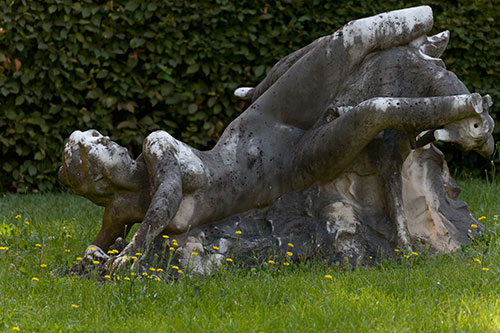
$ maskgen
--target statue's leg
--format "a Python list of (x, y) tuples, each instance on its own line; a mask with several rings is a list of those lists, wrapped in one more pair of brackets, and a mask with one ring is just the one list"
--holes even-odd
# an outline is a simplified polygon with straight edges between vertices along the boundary
[[(429, 7), (424, 6), (386, 13), (364, 19), (352, 21), (333, 34), (322, 38), (311, 45), (306, 54), (302, 55), (285, 71), (279, 77), (252, 105), (249, 109), (254, 109), (273, 117), (277, 122), (297, 127), (303, 129), (310, 129), (316, 122), (343, 85), (345, 81), (360, 62), (371, 52), (406, 44), (429, 31), (432, 26), (432, 13)], [(386, 29), (387, 26), (397, 26), (399, 29)]]
[(385, 129), (392, 129), (411, 132), (417, 132), (446, 125), (455, 121), (476, 115), (482, 111), (482, 100), (480, 94), (467, 94), (469, 95), (448, 96), (425, 98), (375, 98), (362, 102), (351, 110), (332, 121), (307, 132), (293, 152), (294, 185), (295, 189), (303, 189), (316, 182), (327, 182), (333, 179), (347, 167), (370, 141), (381, 131)]

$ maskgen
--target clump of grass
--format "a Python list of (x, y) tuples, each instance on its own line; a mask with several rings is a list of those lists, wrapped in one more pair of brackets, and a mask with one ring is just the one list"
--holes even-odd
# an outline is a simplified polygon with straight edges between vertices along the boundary
[[(498, 184), (477, 180), (460, 181), (464, 190), (462, 196), (477, 216), (485, 216), (484, 223), (491, 230), (471, 245), (451, 254), (407, 253), (402, 251), (398, 253), (399, 260), (383, 260), (370, 267), (358, 267), (352, 270), (338, 265), (328, 266), (321, 262), (291, 263), (289, 253), (282, 257), (271, 256), (252, 269), (242, 268), (236, 260), (226, 260), (220, 270), (212, 276), (204, 278), (191, 277), (172, 264), (168, 267), (177, 273), (176, 281), (169, 278), (154, 265), (147, 267), (146, 275), (132, 271), (102, 279), (79, 279), (51, 272), (57, 270), (61, 272), (78, 262), (78, 258), (99, 229), (102, 209), (81, 198), (67, 194), (53, 194), (16, 196), (8, 195), (0, 198), (0, 291), (0, 329), (28, 331), (182, 331), (334, 331), (400, 331), (404, 330), (427, 331), (494, 331), (500, 328), (498, 295), (500, 291), (500, 242), (495, 233), (499, 230), (497, 200)], [(289, 244), (288, 251), (293, 254), (293, 244)], [(169, 240), (167, 252), (173, 243)]]

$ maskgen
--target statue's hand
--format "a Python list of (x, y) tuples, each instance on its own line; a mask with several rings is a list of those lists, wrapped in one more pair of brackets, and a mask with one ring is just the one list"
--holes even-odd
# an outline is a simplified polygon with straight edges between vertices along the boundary
[(128, 270), (132, 267), (133, 261), (130, 256), (124, 255), (125, 254), (120, 254), (120, 255), (112, 258), (106, 262), (105, 269), (110, 275), (115, 273), (118, 272)]
[(89, 245), (85, 251), (80, 262), (70, 268), (70, 271), (75, 274), (82, 274), (83, 272), (87, 272), (100, 267), (109, 260), (110, 257), (97, 245)]
[(135, 243), (132, 241), (122, 250), (118, 256), (112, 257), (106, 262), (105, 269), (108, 273), (113, 274), (119, 271), (124, 271), (128, 270), (133, 269), (135, 264), (141, 259), (142, 253), (136, 251)]
[(82, 262), (86, 263), (90, 263), (94, 265), (103, 263), (109, 260), (109, 255), (104, 252), (99, 246), (93, 245), (89, 245), (91, 246), (88, 246), (84, 253)]

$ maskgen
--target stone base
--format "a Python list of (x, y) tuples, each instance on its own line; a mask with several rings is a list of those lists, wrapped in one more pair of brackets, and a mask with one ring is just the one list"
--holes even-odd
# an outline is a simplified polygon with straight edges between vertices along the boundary
[[(395, 249), (408, 246), (418, 251), (423, 246), (435, 251), (446, 252), (457, 250), (461, 245), (469, 243), (472, 237), (485, 228), (470, 213), (466, 204), (458, 199), (460, 189), (451, 177), (442, 153), (432, 145), (413, 150), (403, 159), (399, 150), (385, 150), (381, 157), (379, 147), (384, 139), (380, 139), (369, 145), (348, 170), (331, 183), (314, 185), (308, 190), (286, 194), (273, 202), (270, 206), (245, 212), (211, 224), (195, 228), (182, 235), (169, 235), (169, 238), (159, 237), (155, 242), (149, 262), (176, 265), (185, 270), (203, 274), (212, 271), (214, 267), (229, 258), (247, 265), (253, 265), (270, 260), (277, 262), (319, 259), (332, 263), (346, 261), (355, 265), (363, 265), (384, 258), (390, 258), (396, 255)], [(394, 166), (399, 156), (400, 167), (385, 168), (381, 161), (389, 159)], [(170, 258), (170, 247), (175, 248), (174, 256)], [(173, 245), (174, 238), (179, 246)], [(472, 223), (479, 227), (472, 228)]]

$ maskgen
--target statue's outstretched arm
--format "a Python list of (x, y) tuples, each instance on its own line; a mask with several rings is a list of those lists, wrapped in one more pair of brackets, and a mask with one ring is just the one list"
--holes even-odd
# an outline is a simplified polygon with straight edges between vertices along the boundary
[(150, 250), (146, 247), (152, 244), (155, 237), (162, 233), (176, 214), (182, 199), (183, 194), (182, 189), (182, 180), (180, 167), (177, 158), (173, 152), (169, 151), (165, 151), (161, 156), (157, 156), (149, 154), (148, 167), (154, 169), (150, 173), (153, 178), (153, 192), (152, 199), (142, 222), (128, 245), (115, 260), (112, 265), (114, 269), (122, 265), (127, 259), (124, 258), (135, 255), (137, 252), (146, 253)]

